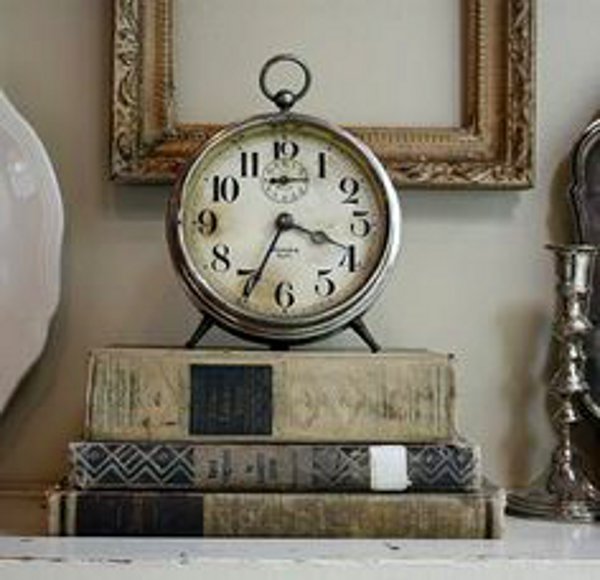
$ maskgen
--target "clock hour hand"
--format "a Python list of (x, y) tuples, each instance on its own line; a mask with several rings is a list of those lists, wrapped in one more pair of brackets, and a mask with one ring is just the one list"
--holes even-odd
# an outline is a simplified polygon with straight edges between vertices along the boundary
[(275, 221), (275, 226), (276, 230), (268, 246), (258, 267), (247, 279), (243, 289), (242, 295), (243, 299), (247, 300), (262, 277), (263, 272), (269, 259), (275, 248), (281, 234), (292, 226), (293, 222), (292, 216), (285, 212), (278, 215)]
[(321, 244), (328, 243), (334, 245), (343, 249), (347, 249), (347, 246), (335, 240), (328, 234), (322, 230), (311, 230), (297, 223), (292, 221), (291, 226), (290, 224), (289, 229), (294, 229), (302, 232), (307, 234), (312, 242), (316, 244)]

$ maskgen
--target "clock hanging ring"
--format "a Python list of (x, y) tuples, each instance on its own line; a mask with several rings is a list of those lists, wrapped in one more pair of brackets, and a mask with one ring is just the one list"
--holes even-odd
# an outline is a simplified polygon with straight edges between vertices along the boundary
[[(203, 314), (203, 320), (187, 346), (194, 346), (213, 323), (238, 336), (281, 348), (322, 338), (350, 326), (356, 330), (374, 352), (380, 348), (360, 318), (380, 293), (400, 248), (401, 213), (398, 196), (385, 169), (368, 147), (347, 131), (319, 118), (291, 112), (292, 107), (307, 93), (311, 80), (310, 70), (295, 55), (277, 55), (265, 64), (260, 75), (261, 91), (279, 108), (278, 112), (256, 116), (226, 127), (206, 144), (181, 175), (167, 210), (167, 237), (173, 262), (190, 298)], [(272, 68), (284, 62), (300, 68), (305, 82), (297, 92), (287, 89), (270, 91), (267, 78)]]

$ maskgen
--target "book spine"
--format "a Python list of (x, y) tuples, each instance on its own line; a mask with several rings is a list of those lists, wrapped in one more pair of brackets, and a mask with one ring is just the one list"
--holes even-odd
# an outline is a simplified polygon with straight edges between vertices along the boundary
[(453, 366), (450, 357), (425, 352), (406, 354), (370, 354), (311, 356), (296, 352), (286, 355), (243, 355), (228, 353), (154, 351), (150, 349), (107, 349), (93, 352), (90, 363), (86, 428), (88, 439), (302, 442), (336, 442), (342, 433), (345, 440), (355, 442), (409, 442), (450, 440), (455, 434), (455, 395)]
[(504, 500), (501, 490), (486, 493), (430, 494), (274, 494), (257, 493), (223, 494), (141, 492), (77, 491), (52, 492), (51, 499), (59, 505), (54, 511), (55, 521), (49, 522), (49, 530), (59, 535), (100, 536), (190, 536), (225, 537), (437, 538), (464, 538), (475, 539), (498, 538), (502, 534)]
[(144, 489), (226, 491), (382, 491), (471, 490), (479, 488), (481, 481), (481, 464), (479, 447), (466, 444), (361, 445), (351, 444), (323, 445), (255, 444), (206, 444), (175, 442), (122, 442), (76, 442), (69, 445), (71, 484), (78, 489)]

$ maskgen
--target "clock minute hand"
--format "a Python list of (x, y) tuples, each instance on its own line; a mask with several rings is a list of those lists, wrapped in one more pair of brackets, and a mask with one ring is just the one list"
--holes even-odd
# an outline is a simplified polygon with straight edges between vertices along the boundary
[(281, 185), (286, 185), (290, 183), (297, 182), (308, 182), (308, 177), (290, 177), (285, 175), (278, 177), (272, 177), (268, 180), (270, 184)]
[(275, 223), (276, 230), (269, 244), (257, 269), (247, 279), (242, 292), (242, 297), (247, 300), (262, 277), (263, 272), (269, 259), (275, 248), (280, 236), (284, 231), (289, 229), (293, 223), (291, 214), (286, 213), (282, 213), (277, 216)]

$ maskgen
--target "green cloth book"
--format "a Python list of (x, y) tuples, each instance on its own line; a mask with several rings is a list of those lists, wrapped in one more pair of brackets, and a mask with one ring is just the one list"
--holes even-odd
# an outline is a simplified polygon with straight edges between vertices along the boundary
[(504, 523), (504, 493), (500, 488), (486, 487), (479, 491), (448, 493), (228, 493), (121, 491), (53, 491), (49, 493), (49, 535), (84, 536), (168, 536), (290, 538), (458, 538), (482, 539), (501, 537)]

